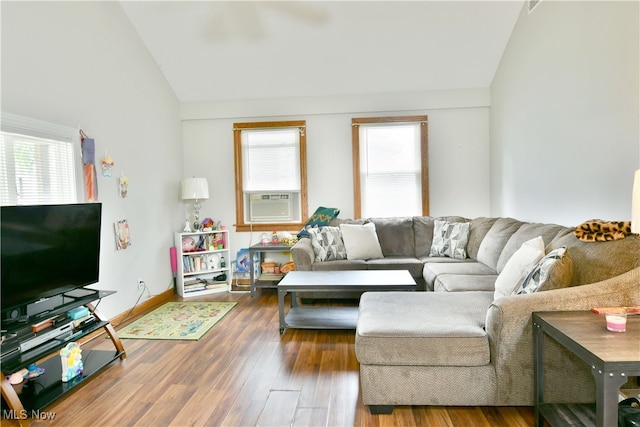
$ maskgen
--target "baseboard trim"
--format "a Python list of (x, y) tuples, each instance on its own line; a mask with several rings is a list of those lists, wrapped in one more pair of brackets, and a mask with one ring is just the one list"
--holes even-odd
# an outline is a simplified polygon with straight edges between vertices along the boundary
[(143, 314), (150, 311), (157, 306), (163, 303), (174, 299), (174, 289), (169, 289), (164, 292), (157, 295), (153, 296), (131, 310), (131, 309), (110, 319), (111, 324), (115, 327), (120, 325), (129, 319), (133, 320), (138, 314)]
[[(137, 316), (149, 312), (154, 308), (166, 302), (174, 300), (175, 297), (173, 288), (165, 291), (148, 299), (139, 305), (110, 319), (110, 323), (116, 328), (124, 325), (120, 324), (133, 320)], [(105, 329), (102, 328), (82, 338), (79, 342), (86, 342), (106, 333)]]

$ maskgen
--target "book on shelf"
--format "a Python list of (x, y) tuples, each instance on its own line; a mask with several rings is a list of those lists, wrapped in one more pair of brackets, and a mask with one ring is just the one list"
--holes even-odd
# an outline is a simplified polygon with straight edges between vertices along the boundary
[(204, 284), (196, 284), (186, 285), (185, 283), (184, 288), (184, 290), (187, 291), (193, 291), (202, 290), (206, 288), (206, 285)]
[(216, 281), (212, 279), (192, 278), (184, 281), (184, 286), (185, 291), (189, 291), (209, 289), (219, 289), (227, 287), (227, 281)]
[(207, 283), (206, 288), (207, 289), (220, 289), (227, 288), (227, 283), (225, 282), (215, 282), (211, 283)]
[(192, 273), (202, 271), (207, 269), (207, 263), (203, 257), (204, 256), (183, 256), (183, 273)]

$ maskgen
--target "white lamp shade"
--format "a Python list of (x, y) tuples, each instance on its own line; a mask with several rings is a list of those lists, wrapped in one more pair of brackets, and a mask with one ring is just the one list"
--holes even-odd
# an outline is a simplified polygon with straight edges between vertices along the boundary
[(207, 182), (206, 178), (197, 178), (187, 178), (182, 181), (182, 200), (203, 200), (209, 198), (208, 182)]
[(640, 234), (640, 168), (635, 173), (633, 188), (632, 203), (631, 233)]

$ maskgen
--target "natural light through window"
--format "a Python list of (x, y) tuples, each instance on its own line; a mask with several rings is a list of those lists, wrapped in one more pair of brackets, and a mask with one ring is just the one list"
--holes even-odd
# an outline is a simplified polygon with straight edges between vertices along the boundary
[(73, 145), (78, 130), (49, 124), (17, 116), (3, 114), (2, 130), (0, 134), (0, 204), (5, 205), (22, 205), (74, 203), (78, 201), (77, 172), (77, 163)]
[(361, 218), (374, 217), (403, 216), (424, 215), (428, 207), (428, 187), (426, 183), (426, 116), (419, 117), (387, 118), (353, 119), (353, 125), (358, 129), (354, 133), (354, 157), (357, 156), (355, 180), (356, 184), (356, 210)]

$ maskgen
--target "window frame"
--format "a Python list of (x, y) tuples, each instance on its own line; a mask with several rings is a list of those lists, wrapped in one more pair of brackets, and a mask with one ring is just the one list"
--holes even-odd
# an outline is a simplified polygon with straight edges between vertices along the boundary
[[(241, 232), (252, 231), (271, 231), (275, 230), (284, 231), (299, 231), (304, 225), (307, 220), (308, 212), (307, 175), (306, 136), (306, 120), (293, 120), (289, 121), (247, 122), (233, 124), (234, 145), (235, 190), (236, 214), (235, 230)], [(300, 187), (300, 222), (272, 223), (246, 223), (244, 219), (244, 212), (245, 208), (244, 203), (243, 168), (242, 145), (242, 131), (256, 129), (269, 129), (272, 128), (298, 128), (300, 131), (299, 139)]]
[(360, 178), (360, 125), (392, 123), (420, 123), (421, 178), (420, 181), (421, 186), (422, 216), (428, 216), (430, 211), (429, 200), (428, 145), (428, 115), (417, 115), (415, 116), (370, 117), (366, 118), (352, 118), (352, 140), (354, 199), (354, 218), (361, 218), (362, 214), (362, 192)]
[[(73, 182), (73, 187), (70, 199), (63, 199), (53, 198), (49, 200), (42, 200), (34, 204), (42, 204), (79, 203), (84, 201), (84, 196), (82, 182), (82, 162), (80, 150), (80, 138), (79, 129), (39, 120), (2, 111), (1, 131), (8, 134), (9, 139), (13, 139), (13, 135), (27, 139), (40, 140), (46, 145), (50, 142), (58, 144), (67, 144), (71, 152), (71, 164), (67, 166), (71, 171)], [(15, 179), (15, 171), (12, 165), (8, 165), (7, 172), (11, 172), (11, 176), (7, 176), (7, 191), (12, 194), (16, 192)], [(13, 199), (14, 196), (9, 195), (8, 204), (0, 200), (1, 205), (25, 205)], [(13, 140), (9, 142), (13, 147)]]

